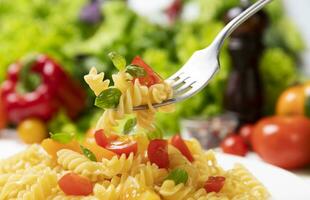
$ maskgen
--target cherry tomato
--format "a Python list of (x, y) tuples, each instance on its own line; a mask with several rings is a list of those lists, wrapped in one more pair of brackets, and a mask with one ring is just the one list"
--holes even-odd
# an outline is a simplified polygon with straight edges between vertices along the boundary
[[(105, 148), (110, 142), (117, 140), (118, 136), (113, 134), (109, 135), (108, 137), (104, 134), (104, 130), (102, 129), (95, 131), (94, 137), (96, 141), (96, 143), (100, 146)], [(92, 133), (88, 133), (88, 138), (92, 136), (89, 135)]]
[(137, 142), (129, 140), (119, 141), (120, 140), (117, 140), (110, 142), (105, 148), (108, 150), (113, 152), (119, 155), (125, 154), (128, 157), (131, 153), (136, 154), (137, 152), (138, 147)]
[(91, 182), (88, 178), (78, 175), (74, 173), (66, 173), (58, 182), (58, 184), (61, 189), (66, 195), (85, 196), (89, 195), (91, 194), (93, 190), (93, 186)]
[(289, 117), (281, 116), (275, 116), (262, 119), (256, 125), (252, 137), (252, 142), (253, 148), (260, 156), (264, 160), (270, 163), (286, 169), (293, 169), (297, 168), (302, 167), (310, 163), (310, 120), (305, 117), (301, 116), (293, 116)]
[(171, 140), (171, 144), (179, 150), (183, 155), (184, 156), (191, 162), (195, 161), (194, 160), (194, 159), (189, 149), (184, 141), (181, 137), (180, 135), (176, 135), (174, 136), (173, 136)]
[(223, 152), (240, 156), (245, 156), (248, 151), (248, 148), (244, 140), (241, 136), (237, 135), (232, 135), (230, 136), (229, 136), (222, 141), (220, 145), (223, 151)]
[(250, 124), (245, 124), (247, 125), (242, 126), (239, 131), (239, 135), (245, 140), (246, 144), (250, 146), (251, 144), (251, 139), (254, 128), (254, 125)]
[(37, 143), (39, 143), (44, 139), (48, 137), (48, 134), (47, 129), (43, 121), (34, 118), (30, 118), (23, 121), (19, 124), (17, 128), (17, 132), (19, 136), (22, 140), (23, 141), (28, 144)]
[(225, 177), (219, 176), (210, 176), (206, 182), (205, 183), (204, 187), (205, 189), (208, 193), (213, 192), (217, 193), (221, 190), (224, 185), (225, 181)]
[[(132, 64), (143, 68), (145, 69), (147, 75), (144, 77), (140, 77), (138, 78), (139, 82), (143, 85), (145, 85), (149, 87), (157, 83), (158, 83), (162, 82), (162, 78), (155, 72), (154, 72), (150, 66), (143, 61), (141, 57), (137, 56), (133, 59)], [(135, 81), (135, 80), (136, 79), (132, 80)]]
[(83, 143), (83, 146), (88, 149), (92, 152), (93, 152), (96, 157), (98, 161), (101, 161), (103, 158), (111, 160), (109, 159), (113, 158), (116, 154), (115, 153), (106, 149), (102, 147), (97, 144), (94, 138), (86, 138)]
[(168, 168), (169, 166), (168, 146), (168, 144), (167, 140), (159, 139), (154, 139), (156, 140), (151, 140), (149, 144), (147, 154), (148, 152), (148, 157), (151, 163), (155, 163), (159, 168)]

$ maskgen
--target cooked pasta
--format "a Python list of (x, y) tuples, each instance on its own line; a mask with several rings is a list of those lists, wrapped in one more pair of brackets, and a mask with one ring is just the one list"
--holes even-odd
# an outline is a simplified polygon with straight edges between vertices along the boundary
[[(111, 88), (119, 89), (119, 98), (115, 107), (106, 109), (97, 124), (97, 130), (94, 135), (87, 135), (87, 139), (80, 144), (73, 136), (69, 142), (57, 139), (61, 136), (48, 139), (40, 145), (32, 145), (26, 150), (9, 158), (0, 161), (0, 200), (9, 200), (13, 199), (28, 200), (134, 200), (250, 200), (267, 200), (269, 196), (267, 189), (246, 169), (240, 164), (235, 165), (232, 169), (225, 171), (217, 162), (215, 154), (212, 150), (205, 152), (196, 140), (185, 140), (175, 135), (171, 140), (163, 139), (161, 134), (154, 131), (154, 118), (157, 111), (161, 110), (167, 112), (171, 111), (171, 105), (156, 110), (151, 104), (160, 103), (171, 98), (173, 94), (170, 84), (163, 81), (157, 82), (150, 85), (123, 70), (112, 76), (114, 85), (109, 87), (109, 80), (104, 80), (104, 73), (98, 73), (96, 69), (92, 68), (89, 74), (85, 76), (85, 80), (97, 97)], [(131, 114), (135, 115), (138, 128), (132, 127), (132, 131), (123, 136), (119, 130), (119, 121)], [(133, 111), (133, 106), (148, 105), (149, 109), (142, 111)], [(215, 180), (217, 187), (209, 187)], [(182, 145), (174, 143), (177, 139)]]

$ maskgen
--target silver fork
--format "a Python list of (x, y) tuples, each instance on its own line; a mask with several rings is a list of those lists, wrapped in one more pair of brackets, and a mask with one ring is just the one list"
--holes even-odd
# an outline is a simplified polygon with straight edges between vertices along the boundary
[[(173, 90), (174, 95), (172, 99), (169, 99), (161, 103), (152, 105), (156, 108), (178, 102), (182, 101), (191, 97), (203, 89), (209, 82), (220, 68), (219, 58), (220, 50), (225, 40), (236, 28), (253, 15), (260, 10), (267, 4), (273, 0), (259, 0), (248, 8), (243, 12), (226, 25), (216, 37), (212, 43), (206, 48), (201, 50), (195, 51), (183, 67), (165, 81), (171, 82)], [(148, 109), (148, 105), (143, 105), (135, 107), (134, 106), (134, 110), (141, 110)]]

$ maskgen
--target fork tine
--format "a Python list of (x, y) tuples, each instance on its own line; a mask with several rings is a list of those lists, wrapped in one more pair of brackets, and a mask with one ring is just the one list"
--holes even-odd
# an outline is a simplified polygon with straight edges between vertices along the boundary
[(174, 81), (179, 78), (181, 78), (179, 77), (185, 73), (181, 70), (178, 71), (167, 79), (168, 80), (170, 80)]
[(181, 78), (171, 84), (172, 88), (175, 89), (185, 84), (186, 82), (185, 81), (191, 77), (187, 77), (185, 78)]
[(174, 95), (177, 96), (189, 91), (191, 88), (192, 90), (192, 86), (195, 82), (196, 84), (196, 81), (191, 81), (193, 82), (188, 82), (186, 83), (182, 86), (176, 90), (174, 91)]

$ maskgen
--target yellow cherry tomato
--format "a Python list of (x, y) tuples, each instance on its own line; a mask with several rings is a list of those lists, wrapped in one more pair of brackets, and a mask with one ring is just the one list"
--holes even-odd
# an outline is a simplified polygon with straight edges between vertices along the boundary
[(46, 127), (43, 121), (34, 118), (30, 118), (23, 121), (18, 125), (17, 132), (22, 141), (28, 144), (39, 143), (48, 136), (47, 128)]

